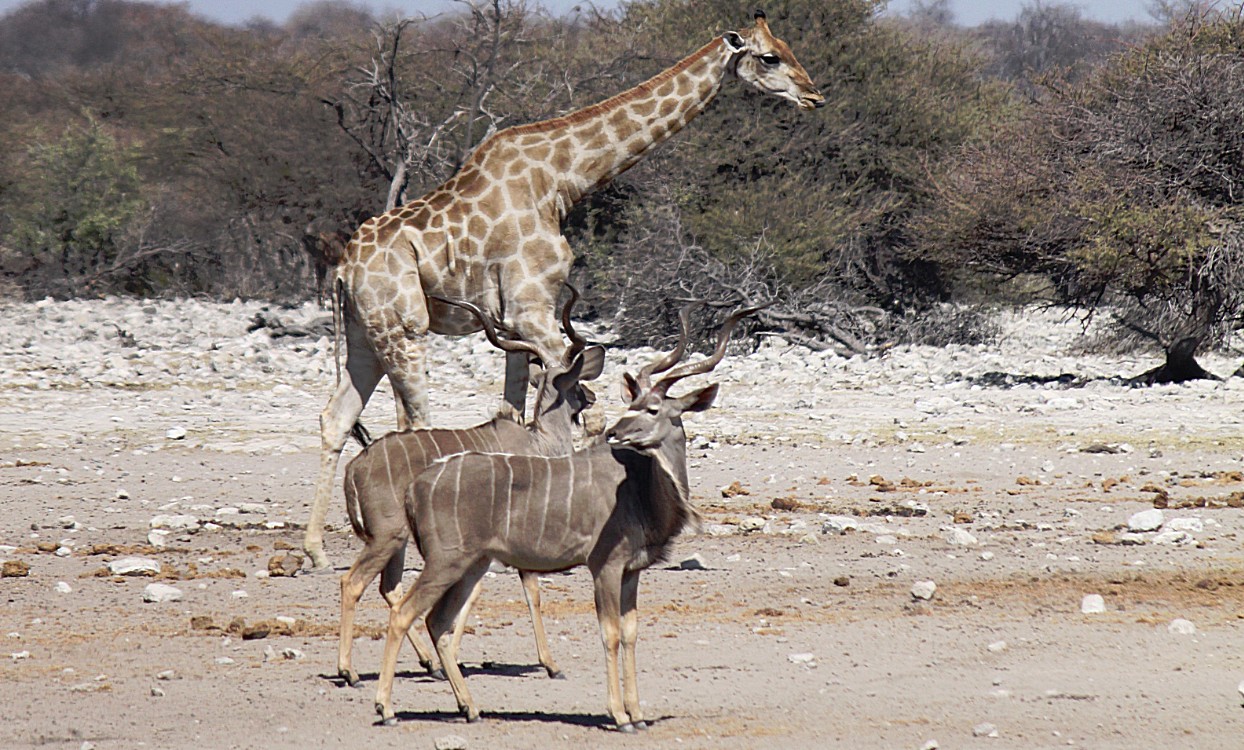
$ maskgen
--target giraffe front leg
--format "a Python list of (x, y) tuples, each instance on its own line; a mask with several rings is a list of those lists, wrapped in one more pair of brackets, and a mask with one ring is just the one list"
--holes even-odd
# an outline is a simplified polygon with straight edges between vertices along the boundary
[(310, 560), (313, 571), (327, 571), (331, 566), (324, 551), (323, 532), (329, 504), (332, 498), (337, 465), (349, 434), (381, 377), (380, 362), (365, 344), (358, 342), (354, 330), (348, 330), (346, 364), (336, 390), (320, 416), (321, 442), (321, 458), (310, 515), (304, 535), (303, 548)]

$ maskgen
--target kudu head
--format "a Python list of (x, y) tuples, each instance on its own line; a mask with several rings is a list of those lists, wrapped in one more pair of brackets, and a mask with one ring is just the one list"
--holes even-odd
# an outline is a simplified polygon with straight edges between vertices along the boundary
[(805, 111), (825, 106), (825, 99), (815, 86), (806, 71), (796, 58), (788, 45), (770, 32), (764, 12), (758, 9), (755, 14), (753, 27), (736, 32), (730, 31), (722, 35), (723, 41), (734, 54), (732, 67), (739, 78), (762, 92), (789, 100)]
[[(675, 366), (685, 353), (689, 334), (689, 315), (695, 305), (689, 305), (680, 312), (681, 333), (675, 349), (641, 369), (636, 377), (624, 372), (623, 397), (629, 403), (627, 411), (606, 433), (606, 440), (612, 445), (642, 452), (658, 451), (668, 439), (682, 435), (685, 440), (680, 417), (683, 413), (703, 411), (711, 406), (718, 392), (718, 384), (714, 383), (682, 396), (668, 395), (668, 388), (683, 378), (712, 371), (723, 358), (731, 333), (741, 319), (768, 305), (763, 305), (737, 310), (722, 324), (714, 352), (706, 359)], [(666, 373), (654, 383), (651, 378), (658, 373)]]
[(460, 307), (472, 313), (479, 321), (489, 341), (502, 351), (528, 353), (543, 366), (536, 369), (531, 381), (536, 394), (531, 421), (533, 425), (547, 424), (551, 414), (564, 413), (568, 416), (567, 425), (577, 421), (579, 414), (595, 402), (595, 395), (583, 381), (595, 380), (602, 373), (605, 356), (604, 348), (598, 345), (588, 346), (586, 341), (574, 330), (570, 318), (570, 311), (579, 298), (578, 290), (567, 284), (571, 295), (561, 312), (562, 326), (571, 343), (562, 356), (558, 357), (536, 344), (520, 340), (503, 338), (497, 331), (497, 325), (490, 316), (472, 303), (430, 295), (435, 300)]

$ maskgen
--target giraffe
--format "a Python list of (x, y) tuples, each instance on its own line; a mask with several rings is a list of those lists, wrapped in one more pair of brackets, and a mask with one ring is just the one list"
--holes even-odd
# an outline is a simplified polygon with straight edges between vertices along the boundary
[[(556, 300), (574, 257), (560, 226), (571, 207), (585, 195), (607, 183), (698, 116), (716, 96), (729, 73), (763, 92), (792, 102), (805, 111), (820, 107), (826, 102), (786, 43), (771, 34), (764, 12), (756, 11), (752, 27), (725, 32), (655, 77), (597, 104), (549, 120), (505, 129), (484, 140), (452, 178), (421, 198), (365, 221), (353, 234), (336, 269), (333, 291), (339, 353), (344, 333), (345, 367), (338, 366), (338, 386), (320, 416), (322, 446), (320, 468), (303, 545), (314, 569), (327, 568), (322, 532), (340, 455), (349, 433), (381, 378), (387, 375), (397, 400), (399, 429), (428, 426), (424, 341), (428, 332), (458, 336), (479, 331), (477, 320), (463, 310), (430, 299), (430, 295), (467, 300), (488, 313), (514, 335), (558, 356), (565, 350), (555, 315)], [(505, 399), (521, 413), (527, 385), (527, 360), (507, 354)]]

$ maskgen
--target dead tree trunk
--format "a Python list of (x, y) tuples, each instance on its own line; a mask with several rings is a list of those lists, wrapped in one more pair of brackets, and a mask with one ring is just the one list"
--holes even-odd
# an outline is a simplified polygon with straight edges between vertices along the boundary
[(1127, 380), (1127, 384), (1133, 386), (1149, 386), (1161, 384), (1178, 383), (1201, 379), (1220, 380), (1222, 379), (1207, 371), (1196, 362), (1194, 355), (1201, 342), (1199, 337), (1187, 336), (1166, 347), (1166, 360), (1164, 364)]

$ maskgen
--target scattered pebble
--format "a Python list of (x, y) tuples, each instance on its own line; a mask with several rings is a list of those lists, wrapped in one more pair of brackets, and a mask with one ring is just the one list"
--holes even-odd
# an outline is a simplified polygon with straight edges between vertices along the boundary
[(815, 656), (813, 653), (805, 652), (788, 654), (788, 659), (791, 663), (798, 664), (805, 664), (810, 665), (815, 663)]
[(709, 569), (699, 552), (694, 554), (685, 558), (678, 563), (678, 568), (684, 570), (707, 570)]
[(62, 594), (67, 594), (71, 593), (73, 589), (72, 589), (71, 585), (64, 581), (60, 581), (55, 584), (55, 591)]
[(460, 736), (451, 734), (436, 738), (434, 744), (435, 750), (468, 750), (468, 743), (466, 739)]
[(934, 597), (937, 587), (934, 581), (928, 580), (915, 582), (911, 589), (911, 595), (915, 600), (928, 601)]
[(157, 603), (179, 601), (183, 598), (183, 592), (179, 589), (170, 585), (159, 583), (150, 583), (145, 588), (142, 597), (143, 601), (151, 603)]
[(1101, 595), (1095, 594), (1084, 595), (1081, 604), (1081, 612), (1084, 614), (1099, 614), (1106, 612), (1106, 607), (1104, 599)]
[(1169, 623), (1167, 628), (1169, 633), (1180, 635), (1195, 635), (1197, 631), (1195, 624), (1186, 619), (1180, 618), (1176, 618)]
[(161, 566), (159, 562), (150, 558), (132, 557), (123, 557), (108, 563), (108, 569), (112, 575), (129, 576), (143, 576), (156, 575), (161, 572)]
[(1138, 512), (1129, 517), (1127, 524), (1129, 530), (1133, 532), (1148, 532), (1155, 531), (1162, 527), (1165, 517), (1164, 512), (1159, 509), (1151, 509)]
[(29, 576), (30, 568), (28, 564), (23, 561), (15, 560), (4, 561), (0, 568), (0, 577), (6, 578), (17, 577), (24, 577)]
[(997, 727), (991, 723), (985, 722), (974, 726), (972, 730), (973, 736), (980, 737), (997, 738), (999, 734)]

